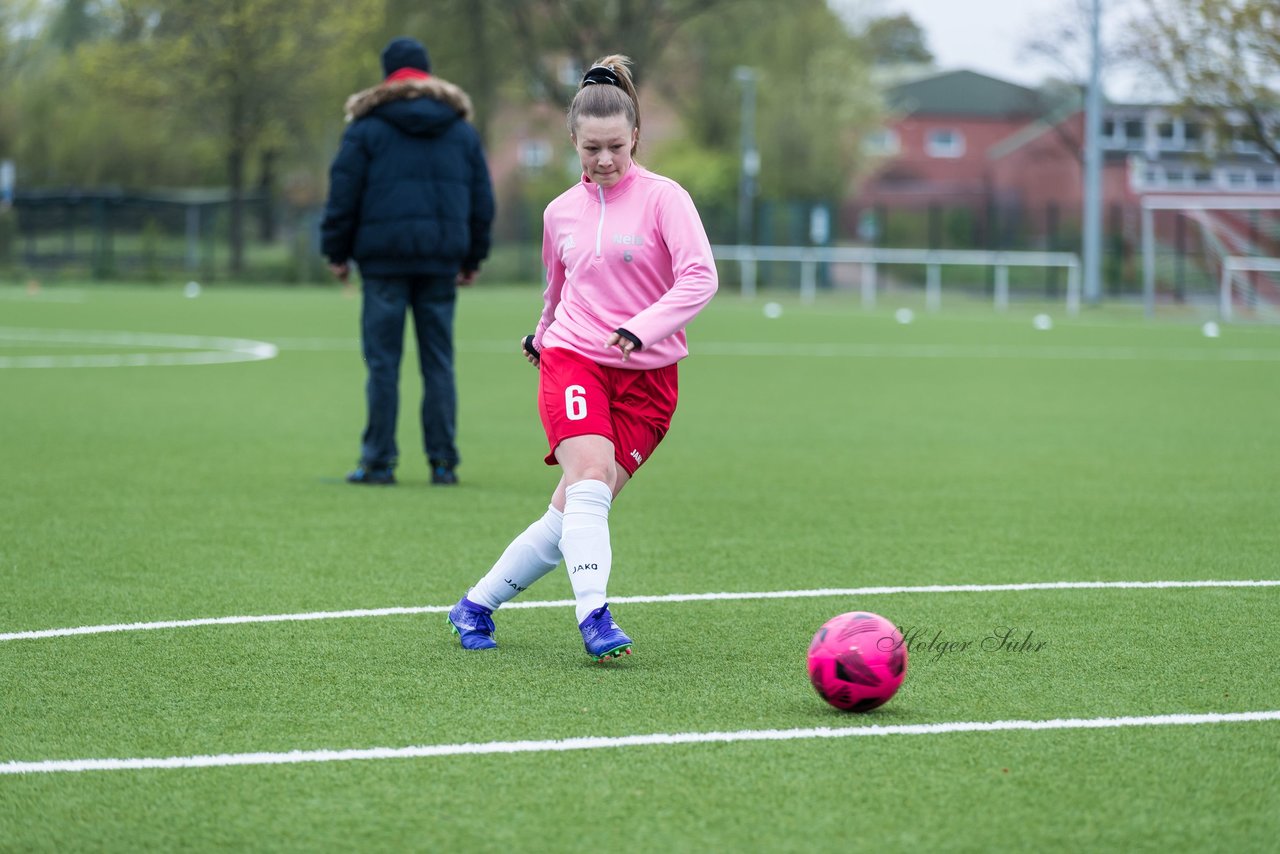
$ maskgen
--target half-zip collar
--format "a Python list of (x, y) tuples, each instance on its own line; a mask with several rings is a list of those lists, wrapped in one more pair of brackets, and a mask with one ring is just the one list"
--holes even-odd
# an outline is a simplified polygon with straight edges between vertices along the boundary
[(594, 197), (600, 207), (596, 233), (594, 258), (602, 257), (603, 244), (603, 233), (606, 213), (609, 203), (618, 197), (633, 185), (638, 178), (641, 168), (633, 161), (626, 174), (615, 184), (611, 188), (606, 188), (592, 181), (584, 174), (581, 179), (581, 186)]
[(595, 256), (598, 260), (602, 255), (602, 240), (605, 216), (607, 206), (606, 202), (605, 189), (597, 184), (600, 206), (598, 222), (596, 231), (595, 250)]
[(580, 182), (585, 191), (598, 200), (603, 199), (611, 202), (618, 196), (627, 191), (645, 170), (633, 161), (626, 173), (618, 182), (611, 187), (606, 189), (589, 179), (584, 173)]

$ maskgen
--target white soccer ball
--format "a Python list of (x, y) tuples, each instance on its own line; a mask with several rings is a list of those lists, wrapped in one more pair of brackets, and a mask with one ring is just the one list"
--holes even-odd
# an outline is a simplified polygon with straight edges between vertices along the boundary
[(1053, 324), (1050, 316), (1044, 313), (1035, 315), (1032, 322), (1035, 329), (1042, 331), (1047, 331), (1052, 329)]
[(1213, 321), (1206, 321), (1202, 328), (1202, 333), (1205, 337), (1217, 339), (1220, 335), (1220, 329), (1218, 324)]
[(184, 288), (184, 294), (186, 298), (193, 299), (199, 297), (201, 292), (201, 287), (199, 283), (195, 281), (189, 281)]
[(900, 324), (906, 325), (912, 323), (914, 319), (914, 312), (908, 308), (898, 308), (895, 313), (895, 320)]
[(782, 306), (776, 302), (769, 302), (764, 304), (763, 309), (764, 316), (769, 319), (776, 319), (782, 316), (783, 312)]

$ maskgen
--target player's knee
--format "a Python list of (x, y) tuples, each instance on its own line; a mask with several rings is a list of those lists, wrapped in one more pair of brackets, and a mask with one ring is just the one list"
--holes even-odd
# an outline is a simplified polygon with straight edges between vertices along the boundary
[(608, 486), (612, 492), (615, 487), (617, 467), (615, 462), (611, 460), (606, 462), (591, 462), (581, 466), (576, 473), (575, 481), (594, 480), (602, 482)]

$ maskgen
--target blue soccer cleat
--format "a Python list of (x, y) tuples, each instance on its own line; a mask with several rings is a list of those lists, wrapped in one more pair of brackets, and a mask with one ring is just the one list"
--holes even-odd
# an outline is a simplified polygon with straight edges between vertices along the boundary
[(462, 648), (472, 650), (492, 649), (498, 647), (494, 637), (495, 625), (491, 617), (492, 611), (473, 602), (464, 596), (449, 612), (448, 619), (454, 633), (458, 635)]
[(606, 604), (591, 613), (579, 626), (587, 653), (597, 661), (612, 657), (632, 654), (632, 641), (614, 622)]

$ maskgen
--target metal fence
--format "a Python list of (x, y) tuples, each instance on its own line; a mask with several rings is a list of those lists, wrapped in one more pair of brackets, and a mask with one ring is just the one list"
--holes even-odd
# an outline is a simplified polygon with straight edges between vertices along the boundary
[(741, 270), (741, 293), (746, 297), (756, 296), (761, 262), (780, 262), (798, 264), (800, 271), (799, 295), (803, 302), (813, 302), (818, 289), (820, 266), (825, 265), (855, 265), (859, 270), (859, 286), (863, 307), (875, 307), (882, 268), (897, 266), (925, 267), (925, 307), (934, 311), (941, 307), (944, 267), (990, 268), (993, 275), (991, 286), (995, 307), (1000, 311), (1008, 307), (1010, 298), (1010, 268), (1063, 268), (1067, 273), (1066, 307), (1069, 314), (1077, 315), (1080, 305), (1080, 262), (1076, 255), (1068, 253), (960, 250), (896, 249), (841, 247), (712, 246), (716, 260), (738, 262)]
[[(0, 257), (0, 267), (20, 268), (34, 274), (57, 274), (98, 279), (154, 280), (182, 276), (212, 280), (232, 277), (230, 243), (231, 200), (223, 190), (188, 190), (165, 193), (134, 194), (120, 191), (17, 193), (0, 229), (8, 233)], [(260, 196), (248, 196), (242, 202), (244, 217), (241, 277), (287, 281), (319, 280), (324, 274), (316, 233), (318, 214), (313, 211), (276, 211)]]

